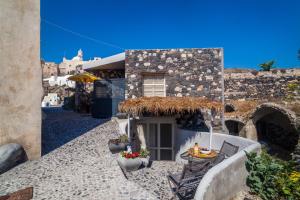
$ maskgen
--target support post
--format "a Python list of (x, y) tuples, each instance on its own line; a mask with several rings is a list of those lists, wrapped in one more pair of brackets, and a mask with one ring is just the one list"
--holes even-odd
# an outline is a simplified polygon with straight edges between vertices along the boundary
[(212, 140), (213, 132), (213, 128), (214, 114), (216, 113), (212, 113), (215, 111), (210, 110), (209, 113), (210, 117), (209, 115), (210, 119), (210, 131), (209, 129), (210, 133), (209, 145), (209, 149), (211, 152), (212, 148)]
[(131, 141), (130, 136), (130, 114), (128, 114), (128, 123), (127, 128), (128, 140)]

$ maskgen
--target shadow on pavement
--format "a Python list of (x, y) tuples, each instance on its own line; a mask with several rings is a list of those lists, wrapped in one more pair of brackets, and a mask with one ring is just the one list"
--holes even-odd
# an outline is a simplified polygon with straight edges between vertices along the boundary
[(106, 122), (111, 119), (99, 119), (93, 118), (89, 115), (76, 113), (72, 111), (68, 111), (64, 110), (60, 107), (49, 107), (45, 108), (42, 108), (42, 115), (43, 113), (42, 122), (42, 156), (54, 150), (59, 147), (80, 136), (92, 129)]

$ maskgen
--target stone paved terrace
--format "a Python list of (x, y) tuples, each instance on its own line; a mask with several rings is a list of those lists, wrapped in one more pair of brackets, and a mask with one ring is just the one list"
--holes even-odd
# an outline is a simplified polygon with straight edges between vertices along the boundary
[(93, 118), (86, 114), (81, 114), (70, 111), (63, 110), (61, 107), (51, 107), (49, 108), (43, 108), (42, 132), (42, 155), (44, 155), (59, 147), (77, 137), (102, 124), (105, 120)]
[(152, 193), (160, 199), (169, 199), (172, 197), (172, 193), (170, 189), (169, 184), (167, 181), (166, 175), (168, 174), (168, 171), (172, 173), (181, 172), (183, 167), (183, 165), (172, 161), (154, 161), (150, 167), (148, 168), (143, 168), (139, 170), (131, 172), (125, 172), (126, 176), (130, 181), (135, 183), (151, 193)]
[[(125, 178), (116, 161), (117, 155), (112, 155), (109, 151), (107, 144), (108, 140), (117, 136), (118, 132), (116, 121), (109, 121), (92, 129), (86, 133), (67, 143), (55, 150), (47, 154), (38, 160), (30, 161), (16, 167), (0, 176), (0, 196), (29, 186), (34, 186), (34, 199), (86, 199), (90, 200), (97, 199), (148, 199), (158, 199), (158, 196), (142, 187), (134, 181), (130, 181)], [(59, 113), (61, 116), (63, 113)]]

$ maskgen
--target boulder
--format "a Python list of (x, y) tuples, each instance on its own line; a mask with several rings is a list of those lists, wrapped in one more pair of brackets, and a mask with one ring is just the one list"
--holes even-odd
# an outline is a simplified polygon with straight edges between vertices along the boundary
[(22, 163), (26, 161), (27, 160), (27, 156), (22, 146), (18, 144), (12, 143), (8, 144), (7, 144), (0, 146), (0, 174), (1, 174)]

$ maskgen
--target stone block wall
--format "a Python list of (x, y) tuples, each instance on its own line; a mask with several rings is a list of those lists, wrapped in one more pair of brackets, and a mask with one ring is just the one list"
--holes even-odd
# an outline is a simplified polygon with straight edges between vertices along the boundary
[[(294, 93), (288, 89), (288, 84), (293, 83), (300, 85), (300, 69), (294, 68), (296, 69), (275, 69), (268, 72), (248, 71), (236, 73), (228, 72), (228, 74), (225, 70), (224, 80), (225, 88), (225, 99), (232, 99), (236, 100), (241, 99), (280, 99), (288, 97), (289, 94)], [(296, 96), (300, 94), (298, 94), (291, 94)]]
[(41, 61), (42, 71), (42, 77), (44, 78), (48, 78), (52, 76), (57, 76), (59, 75), (58, 64), (57, 64), (53, 62), (47, 62)]
[[(218, 101), (222, 101), (223, 87), (223, 50), (220, 48), (206, 48), (202, 49), (166, 49), (162, 50), (158, 49), (152, 50), (129, 50), (125, 52), (125, 58), (126, 98), (135, 98), (143, 96), (143, 76), (146, 74), (163, 74), (165, 78), (166, 90), (166, 96), (178, 96), (176, 97), (189, 96), (206, 97)], [(202, 122), (204, 116), (200, 113), (189, 114), (178, 116), (176, 117), (177, 125), (183, 129), (196, 130), (207, 130), (207, 126)], [(221, 130), (222, 122), (221, 113), (216, 118), (215, 125), (214, 123), (215, 130)]]
[(111, 79), (120, 78), (124, 78), (125, 74), (124, 76), (124, 70), (122, 69), (120, 70), (95, 70), (91, 71), (87, 70), (88, 71), (96, 76), (101, 78), (104, 79)]
[(163, 73), (166, 81), (166, 96), (194, 96), (207, 97), (212, 99), (221, 101), (222, 95), (223, 77), (222, 79), (223, 67), (222, 61), (223, 57), (223, 52), (221, 48), (209, 48), (205, 49), (166, 49), (162, 50), (158, 49), (154, 50), (127, 50), (125, 60), (125, 77), (127, 81), (126, 90), (126, 98), (134, 98), (143, 96), (142, 86), (143, 82), (143, 73)]

